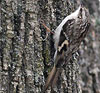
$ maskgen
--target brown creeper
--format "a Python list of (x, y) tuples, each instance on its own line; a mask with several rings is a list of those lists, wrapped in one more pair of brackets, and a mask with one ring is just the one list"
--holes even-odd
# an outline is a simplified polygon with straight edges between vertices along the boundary
[(64, 61), (65, 55), (64, 57), (66, 51), (67, 58), (67, 61), (69, 61), (71, 57), (72, 53), (76, 52), (77, 51), (81, 41), (83, 40), (86, 35), (87, 31), (88, 32), (90, 25), (89, 14), (87, 9), (81, 5), (80, 5), (78, 9), (74, 12), (65, 18), (56, 29), (54, 33), (54, 37), (53, 35), (54, 39), (55, 43), (54, 42), (56, 51), (54, 57), (54, 61), (55, 63), (53, 68), (49, 75), (44, 88), (44, 92), (51, 84), (52, 88), (54, 86), (61, 71), (62, 66), (66, 63)]

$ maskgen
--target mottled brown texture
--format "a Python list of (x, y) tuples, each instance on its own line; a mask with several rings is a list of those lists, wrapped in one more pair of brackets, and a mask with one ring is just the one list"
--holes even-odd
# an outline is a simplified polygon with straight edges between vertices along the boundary
[[(46, 34), (45, 28), (40, 24), (40, 20), (43, 20), (46, 25), (53, 31), (65, 17), (75, 10), (78, 6), (80, 0), (1, 0), (0, 3), (0, 93), (40, 93), (43, 88), (44, 84), (49, 72), (53, 65), (53, 58), (55, 50), (54, 49), (54, 45), (51, 33), (47, 40), (42, 42), (42, 38), (45, 38)], [(95, 23), (97, 28), (95, 33), (95, 31), (86, 38), (82, 45), (80, 52), (81, 58), (79, 61), (82, 70), (81, 73), (82, 79), (80, 83), (79, 80), (79, 67), (77, 59), (76, 60), (77, 54), (73, 54), (73, 56), (69, 63), (65, 66), (58, 83), (57, 82), (58, 86), (53, 90), (57, 93), (81, 93), (81, 90), (80, 85), (81, 83), (83, 93), (99, 93), (100, 85), (99, 87), (100, 81), (100, 71), (99, 60), (100, 51), (99, 53), (100, 47), (100, 38), (99, 40), (100, 34), (99, 32), (100, 26), (97, 26), (99, 23), (98, 19)], [(88, 4), (92, 3), (94, 7), (96, 7), (96, 12), (94, 8), (92, 9), (91, 13), (95, 14), (96, 13), (98, 18), (100, 12), (99, 7), (97, 7), (96, 6), (96, 2), (98, 6), (98, 1), (99, 0), (89, 0)], [(49, 89), (46, 93), (50, 93), (51, 89)]]
[(82, 93), (100, 93), (100, 1), (98, 0), (84, 0), (84, 2), (87, 6), (90, 12), (92, 20), (92, 24), (94, 27), (93, 26), (90, 32), (83, 42), (80, 48), (80, 52), (79, 50), (80, 56), (79, 62), (81, 73), (81, 78), (80, 82), (82, 89)]

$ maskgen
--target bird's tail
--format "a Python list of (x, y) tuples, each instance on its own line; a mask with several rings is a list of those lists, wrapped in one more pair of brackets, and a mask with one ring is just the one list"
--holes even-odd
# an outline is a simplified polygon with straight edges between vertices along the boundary
[(54, 87), (54, 84), (55, 86), (57, 79), (58, 81), (58, 77), (60, 72), (60, 68), (57, 68), (54, 66), (47, 79), (46, 83), (44, 87), (44, 93), (46, 91), (49, 86)]

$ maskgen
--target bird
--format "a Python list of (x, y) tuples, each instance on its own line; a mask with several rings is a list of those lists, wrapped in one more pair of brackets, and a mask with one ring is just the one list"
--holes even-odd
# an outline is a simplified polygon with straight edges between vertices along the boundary
[[(73, 39), (78, 40), (76, 39), (81, 39), (81, 37), (85, 37), (85, 36), (88, 31), (90, 26), (90, 22), (89, 13), (88, 9), (87, 9), (82, 5), (80, 5), (77, 10), (72, 13), (63, 19), (61, 23), (59, 25), (55, 30), (53, 34), (54, 43), (55, 51), (56, 49), (54, 56), (54, 65), (50, 73), (47, 78), (43, 91), (45, 92), (48, 88), (49, 86), (54, 87), (62, 70), (61, 69), (65, 63), (65, 54), (67, 50), (70, 45), (75, 43)], [(73, 52), (77, 50), (78, 48), (74, 46), (72, 49)], [(71, 34), (73, 38), (70, 38), (70, 36)], [(49, 32), (51, 32), (50, 30), (49, 28)], [(68, 51), (70, 51), (69, 49)]]

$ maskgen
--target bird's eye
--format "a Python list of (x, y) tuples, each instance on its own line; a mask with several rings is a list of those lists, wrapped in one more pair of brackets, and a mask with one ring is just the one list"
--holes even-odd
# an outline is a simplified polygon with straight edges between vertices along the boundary
[(77, 17), (80, 19), (83, 17), (80, 15)]
[(80, 12), (78, 13), (80, 13), (78, 17), (80, 19), (82, 19), (82, 8), (80, 8)]

